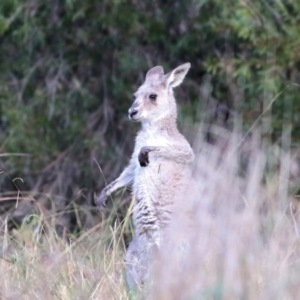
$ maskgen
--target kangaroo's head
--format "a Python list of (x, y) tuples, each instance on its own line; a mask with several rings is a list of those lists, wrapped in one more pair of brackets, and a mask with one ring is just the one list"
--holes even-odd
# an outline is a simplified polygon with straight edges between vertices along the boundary
[(186, 63), (176, 68), (172, 71), (166, 74), (165, 75), (162, 66), (157, 66), (151, 69), (147, 72), (145, 81), (133, 95), (134, 101), (128, 112), (130, 119), (134, 121), (143, 121), (154, 122), (161, 119), (168, 118), (172, 118), (176, 119), (177, 115), (176, 104), (173, 94), (173, 88), (181, 84), (190, 67), (190, 63)]

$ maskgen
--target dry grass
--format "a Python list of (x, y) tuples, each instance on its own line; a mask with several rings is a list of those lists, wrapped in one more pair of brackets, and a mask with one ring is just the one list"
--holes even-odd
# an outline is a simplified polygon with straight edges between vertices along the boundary
[[(124, 245), (120, 235), (124, 230), (126, 219), (121, 224), (111, 227), (103, 223), (94, 227), (75, 240), (68, 241), (57, 236), (53, 230), (38, 216), (30, 216), (30, 222), (25, 223), (20, 230), (14, 230), (11, 234), (5, 233), (1, 239), (4, 256), (0, 262), (1, 290), (1, 299), (127, 299), (123, 275), (123, 253)], [(42, 220), (43, 227), (39, 226)]]
[[(151, 299), (300, 299), (299, 273), (300, 269), (300, 247), (298, 202), (293, 195), (293, 190), (299, 189), (299, 180), (292, 181), (290, 172), (294, 162), (288, 152), (279, 156), (286, 159), (275, 162), (270, 161), (273, 152), (278, 150), (278, 146), (263, 150), (260, 139), (252, 137), (240, 147), (236, 136), (232, 134), (224, 144), (214, 147), (201, 143), (201, 147), (194, 170), (194, 179), (182, 203), (178, 204), (174, 223), (171, 228), (166, 247), (162, 252), (154, 270), (155, 276), (151, 288)], [(245, 155), (244, 168), (242, 176), (239, 158), (243, 151)], [(272, 170), (279, 168), (276, 172), (267, 171), (267, 167)], [(283, 168), (289, 171), (283, 177)], [(180, 254), (176, 253), (176, 247)]]
[[(228, 138), (214, 146), (206, 145), (200, 137), (196, 147), (197, 156), (189, 189), (175, 209), (175, 217), (168, 238), (153, 270), (153, 279), (147, 290), (147, 297), (151, 299), (300, 299), (299, 275), (300, 271), (300, 247), (298, 201), (293, 195), (299, 187), (299, 173), (290, 151), (283, 151), (278, 145), (266, 146), (257, 134), (241, 143), (237, 135), (229, 134)], [(123, 273), (124, 269), (123, 257), (125, 248), (122, 233), (128, 229), (128, 214), (122, 223), (102, 223), (91, 229), (72, 242), (59, 238), (49, 224), (39, 216), (35, 216), (25, 223), (20, 230), (9, 233), (4, 229), (1, 240), (4, 255), (0, 262), (1, 290), (1, 299), (128, 299)], [(222, 130), (222, 136), (228, 134)]]

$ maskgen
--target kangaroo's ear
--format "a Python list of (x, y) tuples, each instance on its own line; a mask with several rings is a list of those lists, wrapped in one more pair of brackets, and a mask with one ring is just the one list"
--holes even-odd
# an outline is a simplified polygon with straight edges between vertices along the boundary
[(164, 76), (164, 80), (166, 85), (166, 87), (170, 87), (173, 88), (181, 84), (187, 73), (191, 65), (190, 63), (186, 63), (179, 66)]
[(164, 71), (162, 66), (158, 66), (154, 67), (147, 72), (145, 81), (153, 81), (158, 80), (162, 78), (164, 74)]

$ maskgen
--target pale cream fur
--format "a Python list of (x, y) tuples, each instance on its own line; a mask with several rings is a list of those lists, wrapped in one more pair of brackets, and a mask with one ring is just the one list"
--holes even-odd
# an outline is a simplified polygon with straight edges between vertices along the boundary
[(176, 68), (168, 74), (164, 74), (162, 66), (158, 66), (149, 70), (144, 83), (134, 95), (135, 100), (129, 111), (129, 118), (134, 121), (140, 121), (143, 125), (136, 138), (134, 150), (129, 164), (117, 179), (107, 186), (101, 193), (97, 201), (98, 208), (104, 205), (107, 198), (114, 191), (125, 186), (132, 186), (132, 194), (135, 201), (133, 213), (133, 220), (135, 232), (133, 240), (130, 244), (126, 255), (127, 273), (127, 281), (130, 288), (143, 284), (148, 277), (154, 257), (162, 245), (165, 229), (169, 223), (172, 215), (172, 209), (174, 201), (182, 201), (179, 196), (184, 187), (189, 169), (188, 165), (194, 158), (193, 152), (188, 142), (179, 132), (176, 125), (177, 109), (173, 92), (173, 88), (179, 85), (183, 80), (190, 67), (189, 62)]

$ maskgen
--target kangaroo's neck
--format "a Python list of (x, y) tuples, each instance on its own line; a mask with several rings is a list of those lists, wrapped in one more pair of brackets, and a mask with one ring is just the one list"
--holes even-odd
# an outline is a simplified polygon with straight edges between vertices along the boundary
[(170, 116), (168, 116), (163, 118), (155, 120), (156, 121), (143, 120), (142, 123), (142, 129), (146, 131), (150, 130), (153, 131), (153, 130), (158, 131), (172, 131), (177, 130), (176, 117)]

